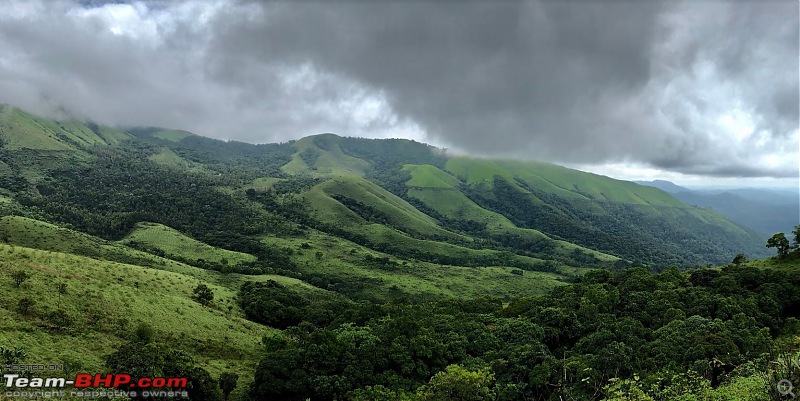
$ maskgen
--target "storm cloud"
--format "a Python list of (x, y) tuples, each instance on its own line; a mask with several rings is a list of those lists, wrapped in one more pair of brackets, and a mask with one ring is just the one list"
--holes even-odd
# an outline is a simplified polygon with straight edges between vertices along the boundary
[(111, 124), (171, 126), (219, 138), (258, 142), (280, 141), (322, 132), (353, 136), (415, 138), (470, 154), (526, 158), (581, 165), (634, 164), (668, 172), (721, 177), (797, 177), (800, 55), (797, 1), (666, 2), (644, 1), (348, 1), (323, 2), (148, 2), (125, 4), (97, 2), (11, 3), (0, 8), (0, 100), (43, 113), (64, 113)]

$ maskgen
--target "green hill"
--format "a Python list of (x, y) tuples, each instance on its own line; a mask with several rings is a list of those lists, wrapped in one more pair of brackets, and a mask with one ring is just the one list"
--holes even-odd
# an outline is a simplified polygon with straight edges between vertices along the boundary
[[(262, 336), (273, 330), (244, 319), (235, 306), (233, 289), (209, 283), (216, 296), (212, 307), (205, 307), (191, 299), (192, 290), (201, 280), (178, 273), (98, 260), (67, 254), (6, 245), (0, 245), (0, 276), (4, 278), (0, 287), (0, 308), (3, 312), (0, 321), (0, 344), (6, 348), (23, 348), (31, 361), (59, 364), (66, 360), (75, 362), (81, 371), (100, 372), (105, 370), (104, 357), (114, 351), (140, 322), (149, 324), (158, 336), (165, 338), (175, 347), (188, 353), (215, 375), (230, 370), (241, 371), (244, 379), (253, 371), (260, 358), (259, 345)], [(25, 270), (31, 277), (17, 289), (8, 277), (11, 272)], [(35, 300), (25, 313), (19, 312), (18, 302), (24, 298)], [(64, 284), (67, 292), (61, 295), (52, 289), (58, 284)], [(66, 319), (54, 320), (53, 312), (59, 310), (65, 314)]]
[[(221, 197), (213, 203), (232, 203), (220, 224), (229, 226), (244, 215), (261, 217), (242, 221), (270, 223), (273, 233), (294, 225), (309, 225), (400, 257), (460, 265), (485, 265), (503, 262), (531, 269), (539, 259), (576, 267), (623, 265), (633, 263), (663, 266), (675, 264), (683, 266), (725, 263), (742, 250), (754, 257), (764, 256), (763, 238), (709, 210), (688, 206), (661, 190), (546, 163), (454, 157), (439, 149), (413, 141), (345, 138), (330, 134), (307, 137), (287, 144), (257, 145), (210, 140), (182, 131), (154, 128), (131, 129), (124, 141), (110, 142), (88, 125), (42, 119), (9, 107), (3, 110), (6, 125), (18, 128), (4, 131), (10, 145), (3, 146), (7, 175), (0, 178), (0, 186), (14, 193), (18, 202), (45, 210), (47, 217), (113, 240), (145, 220), (173, 227), (213, 246), (226, 248), (223, 237), (187, 220), (175, 221), (175, 212), (158, 220), (149, 209), (131, 209), (157, 200), (143, 186), (149, 178), (129, 174), (138, 170), (170, 181), (181, 180), (207, 186), (206, 197)], [(103, 215), (95, 215), (85, 195), (100, 190), (99, 185), (136, 197), (113, 199), (117, 193), (98, 194), (91, 200), (107, 210), (111, 205), (122, 221), (103, 227)], [(206, 206), (183, 198), (178, 201), (196, 212)], [(128, 174), (97, 172), (118, 163)], [(159, 185), (159, 197), (172, 196), (177, 190)], [(514, 255), (486, 259), (485, 252), (510, 252)], [(52, 152), (71, 152), (71, 156), (53, 156)], [(77, 213), (64, 209), (64, 204), (83, 211)], [(295, 209), (286, 210), (291, 197)], [(175, 184), (188, 192), (189, 185)], [(85, 193), (77, 197), (72, 188)], [(111, 179), (102, 175), (126, 176)]]
[(123, 239), (120, 243), (137, 248), (142, 248), (156, 250), (173, 259), (185, 260), (193, 264), (197, 263), (208, 262), (225, 266), (255, 261), (255, 257), (245, 253), (230, 251), (210, 246), (185, 235), (169, 227), (160, 224), (143, 222), (138, 224), (134, 230)]
[(74, 121), (56, 121), (35, 116), (17, 108), (3, 105), (0, 109), (0, 137), (6, 149), (31, 149), (56, 151), (61, 150), (75, 150), (93, 146), (114, 144), (130, 139), (131, 135), (124, 131), (105, 126), (98, 126), (97, 124)]
[(661, 400), (682, 394), (763, 394), (757, 387), (768, 382), (753, 373), (774, 368), (776, 359), (763, 354), (800, 333), (797, 311), (800, 300), (793, 261), (764, 260), (712, 269), (684, 271), (674, 268), (727, 263), (740, 252), (753, 259), (766, 254), (763, 238), (709, 210), (689, 206), (660, 190), (546, 163), (455, 157), (435, 147), (409, 140), (345, 138), (327, 133), (285, 143), (256, 145), (206, 138), (183, 131), (153, 127), (119, 130), (80, 122), (47, 120), (8, 106), (0, 109), (0, 355), (8, 362), (19, 348), (21, 362), (66, 361), (87, 372), (123, 371), (140, 362), (161, 375), (177, 371), (193, 375), (193, 392), (210, 385), (209, 393), (191, 399), (220, 400), (216, 390), (221, 373), (238, 372), (240, 380), (231, 400), (264, 399), (318, 400), (438, 399), (439, 384), (465, 377), (478, 378), (504, 399), (594, 399), (633, 395)]

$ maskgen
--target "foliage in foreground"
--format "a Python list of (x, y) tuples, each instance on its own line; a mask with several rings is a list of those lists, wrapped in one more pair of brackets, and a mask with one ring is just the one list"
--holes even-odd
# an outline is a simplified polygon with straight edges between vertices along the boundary
[[(423, 399), (446, 400), (458, 393), (458, 399), (495, 400), (601, 400), (671, 400), (684, 393), (688, 400), (724, 399), (725, 392), (744, 392), (754, 400), (768, 397), (771, 379), (753, 374), (769, 370), (770, 352), (777, 347), (776, 338), (794, 335), (800, 326), (796, 318), (800, 307), (800, 278), (783, 272), (733, 264), (720, 270), (704, 269), (685, 274), (674, 269), (655, 274), (639, 267), (615, 274), (597, 270), (586, 275), (581, 283), (557, 288), (547, 296), (514, 300), (508, 306), (492, 300), (446, 301), (416, 305), (401, 303), (381, 305), (376, 315), (362, 323), (349, 323), (342, 313), (364, 317), (352, 311), (360, 305), (320, 311), (321, 307), (296, 311), (300, 323), (285, 330), (282, 336), (264, 338), (267, 352), (257, 369), (250, 395), (254, 399), (306, 400)], [(270, 297), (287, 297), (286, 290), (254, 292), (252, 285), (244, 288), (250, 307), (279, 301)], [(333, 317), (310, 323), (320, 312)]]

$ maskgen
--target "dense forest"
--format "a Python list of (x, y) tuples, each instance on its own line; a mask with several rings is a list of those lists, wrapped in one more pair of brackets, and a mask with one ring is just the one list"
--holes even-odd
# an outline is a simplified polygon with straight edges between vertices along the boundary
[[(730, 391), (732, 399), (746, 399), (750, 390), (765, 394), (773, 357), (785, 349), (780, 339), (797, 335), (800, 328), (800, 280), (796, 275), (733, 264), (718, 270), (697, 270), (686, 274), (674, 269), (655, 274), (639, 267), (616, 273), (598, 270), (586, 274), (580, 282), (560, 288), (543, 297), (516, 299), (506, 304), (494, 299), (476, 299), (468, 301), (396, 302), (380, 305), (332, 300), (309, 300), (276, 283), (246, 284), (240, 289), (239, 300), (249, 319), (285, 329), (281, 336), (264, 338), (265, 355), (256, 372), (256, 381), (249, 393), (254, 399), (319, 400), (597, 400), (625, 394), (621, 399), (711, 399), (713, 391)], [(795, 378), (798, 372), (780, 372)]]

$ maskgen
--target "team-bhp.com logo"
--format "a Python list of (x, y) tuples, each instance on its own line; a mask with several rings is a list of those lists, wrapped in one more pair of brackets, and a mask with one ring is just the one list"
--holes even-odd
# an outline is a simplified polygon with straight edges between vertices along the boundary
[(51, 377), (47, 378), (35, 377), (22, 377), (18, 374), (7, 373), (2, 376), (6, 395), (10, 397), (25, 397), (29, 392), (32, 396), (42, 389), (63, 389), (69, 386), (75, 389), (69, 392), (72, 397), (88, 397), (107, 396), (106, 392), (101, 389), (115, 389), (115, 394), (133, 397), (141, 396), (146, 397), (158, 396), (163, 397), (189, 397), (186, 389), (188, 385), (188, 379), (184, 377), (171, 377), (135, 378), (128, 374), (77, 374), (73, 381), (62, 377)]

